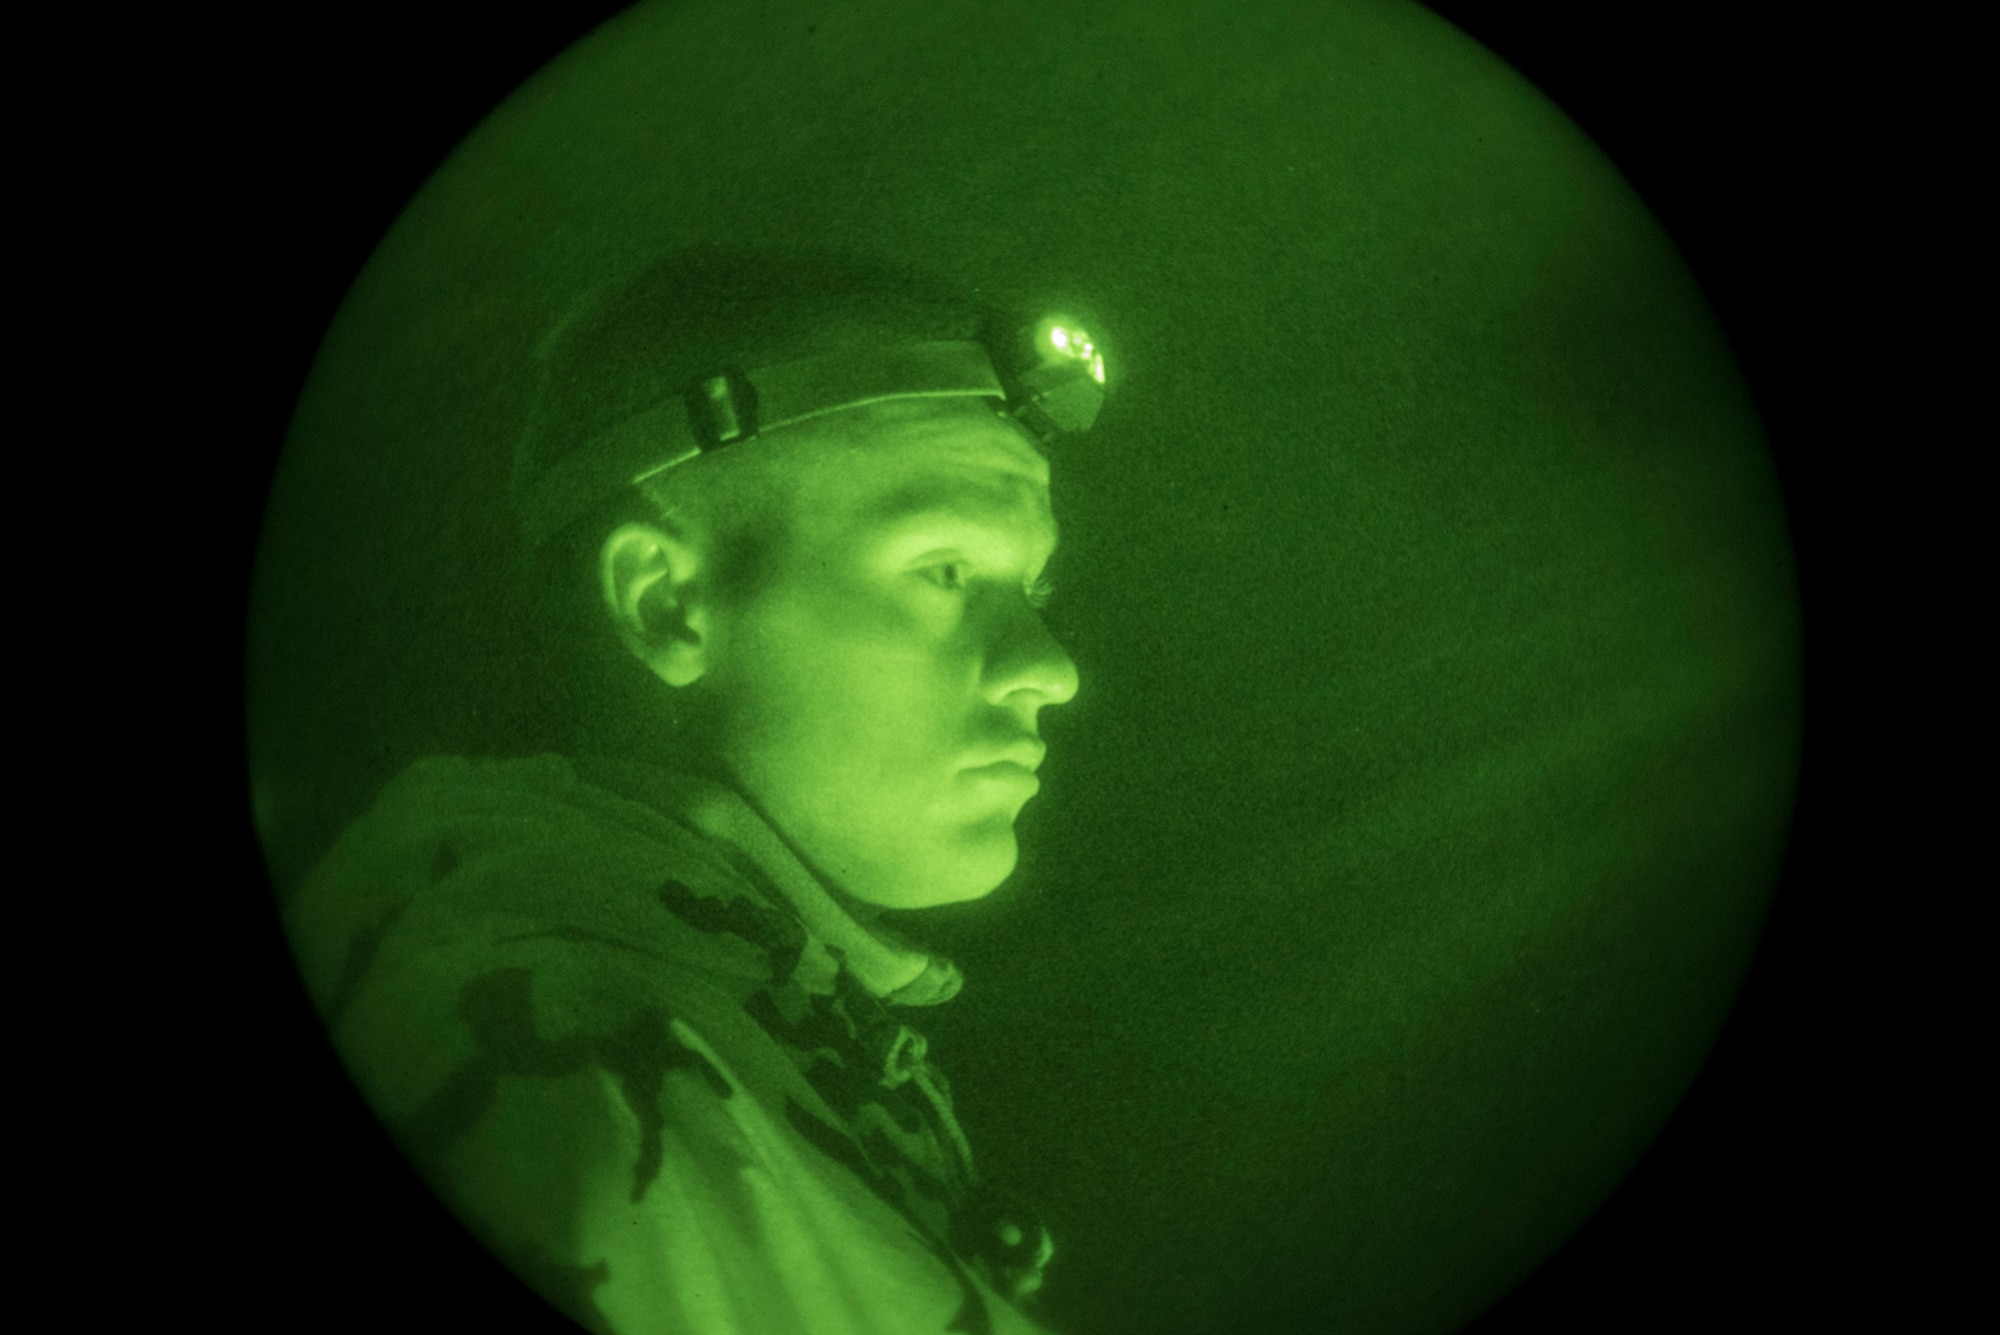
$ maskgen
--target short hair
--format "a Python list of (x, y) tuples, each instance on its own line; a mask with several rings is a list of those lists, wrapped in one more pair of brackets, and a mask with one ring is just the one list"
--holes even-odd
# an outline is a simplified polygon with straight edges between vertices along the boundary
[[(511, 491), (517, 503), (548, 468), (632, 416), (672, 401), (700, 380), (723, 368), (745, 370), (830, 353), (905, 342), (980, 338), (991, 319), (963, 292), (938, 277), (864, 258), (824, 252), (735, 250), (710, 246), (678, 252), (608, 290), (588, 294), (553, 324), (536, 346), (537, 393), (515, 453)], [(686, 480), (734, 470), (684, 467), (664, 473), (652, 493), (665, 500)], [(699, 461), (722, 465), (760, 452), (730, 450)]]
[[(629, 418), (673, 400), (723, 367), (747, 371), (788, 361), (875, 346), (982, 338), (996, 327), (995, 316), (959, 287), (932, 274), (853, 255), (796, 249), (779, 251), (703, 246), (672, 254), (624, 281), (587, 294), (559, 317), (535, 345), (537, 392), (515, 449), (510, 491), (516, 507), (549, 468)], [(790, 510), (788, 455), (809, 445), (814, 432), (792, 430), (702, 456), (613, 495), (539, 547), (521, 551), (553, 669), (572, 690), (610, 650), (610, 631), (597, 607), (596, 561), (604, 537), (620, 524), (681, 514), (698, 519), (725, 558), (722, 586), (741, 590), (754, 578), (755, 554), (782, 530)]]

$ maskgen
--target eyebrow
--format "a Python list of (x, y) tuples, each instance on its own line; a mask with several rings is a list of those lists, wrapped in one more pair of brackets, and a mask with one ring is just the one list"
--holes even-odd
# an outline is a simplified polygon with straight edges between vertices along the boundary
[[(1015, 535), (1028, 508), (1022, 506), (1019, 495), (1007, 489), (956, 481), (947, 484), (927, 483), (899, 489), (868, 508), (865, 515), (870, 527), (881, 529), (919, 528), (927, 523), (970, 523)], [(1059, 531), (1051, 513), (1040, 507), (1032, 523), (1038, 539), (1045, 536), (1051, 551), (1059, 540)]]
[(1023, 506), (1023, 488), (974, 481), (966, 478), (954, 478), (948, 481), (931, 479), (911, 483), (887, 493), (864, 511), (864, 517), (874, 523), (898, 523), (930, 517), (969, 518), (1015, 522), (1025, 512), (1035, 512), (1038, 518), (1050, 518), (1045, 506)]

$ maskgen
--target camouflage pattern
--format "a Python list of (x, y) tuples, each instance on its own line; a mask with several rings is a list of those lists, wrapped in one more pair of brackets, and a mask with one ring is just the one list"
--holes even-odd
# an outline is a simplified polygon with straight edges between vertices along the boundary
[(905, 1014), (950, 1000), (960, 982), (955, 966), (863, 923), (821, 886), (742, 799), (713, 784), (634, 766), (543, 757), (530, 760), (427, 759), (396, 778), (304, 881), (286, 920), (309, 990), (360, 1089), (442, 1200), (528, 1283), (586, 1328), (623, 1335), (898, 1335), (902, 1332), (1026, 1335), (1043, 1329), (1024, 1314), (1052, 1251), (1046, 1228), (979, 1179), (946, 1083)]

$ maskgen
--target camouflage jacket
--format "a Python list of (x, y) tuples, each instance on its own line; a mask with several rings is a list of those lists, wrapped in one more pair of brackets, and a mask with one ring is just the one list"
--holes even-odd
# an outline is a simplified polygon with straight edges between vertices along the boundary
[(287, 927), (311, 995), (361, 1091), (442, 1200), (522, 1277), (585, 1327), (617, 1335), (890, 1335), (942, 1332), (1025, 1335), (1041, 1330), (1021, 1311), (1052, 1251), (1045, 1228), (980, 1183), (943, 1079), (903, 1014), (957, 993), (956, 967), (860, 923), (827, 892), (742, 799), (713, 784), (633, 766), (542, 757), (527, 761), (425, 760), (394, 780), (305, 880), (287, 910)]

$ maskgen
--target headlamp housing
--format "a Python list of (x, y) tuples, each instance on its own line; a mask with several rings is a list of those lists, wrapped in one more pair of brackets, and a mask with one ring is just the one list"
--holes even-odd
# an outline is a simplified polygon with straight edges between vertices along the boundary
[(1009, 365), (1002, 368), (1003, 379), (1009, 381), (1008, 410), (1044, 443), (1089, 429), (1101, 409), (1107, 386), (1104, 356), (1081, 323), (1063, 316), (1049, 316), (1025, 328), (1014, 337)]

